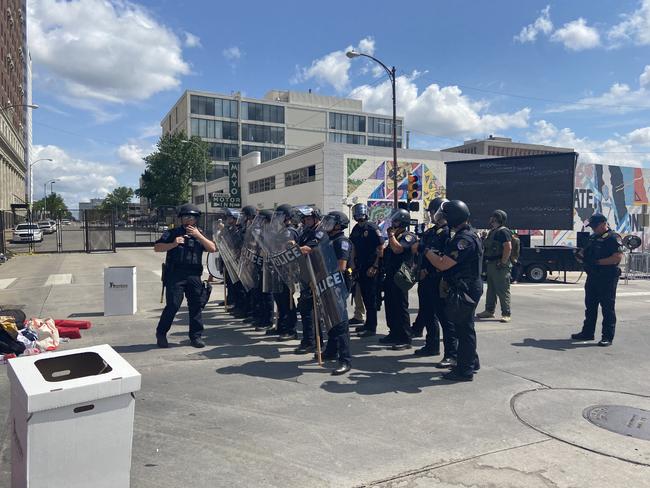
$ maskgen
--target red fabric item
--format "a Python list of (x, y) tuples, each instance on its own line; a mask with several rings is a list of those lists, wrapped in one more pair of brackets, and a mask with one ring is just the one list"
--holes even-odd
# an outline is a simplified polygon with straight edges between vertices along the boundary
[(81, 337), (80, 329), (75, 327), (58, 326), (57, 323), (57, 328), (59, 332), (59, 337), (65, 337), (71, 339), (80, 339)]
[(60, 326), (65, 327), (69, 327), (86, 330), (86, 329), (90, 329), (92, 325), (90, 321), (75, 320), (63, 319), (58, 319), (54, 321), (57, 328)]

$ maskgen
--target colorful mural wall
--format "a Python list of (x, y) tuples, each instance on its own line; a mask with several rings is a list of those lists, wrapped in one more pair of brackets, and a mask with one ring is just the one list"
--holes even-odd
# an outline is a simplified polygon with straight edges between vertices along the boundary
[(650, 228), (644, 227), (642, 217), (643, 213), (648, 213), (648, 196), (650, 192), (650, 169), (598, 164), (578, 163), (576, 168), (574, 198), (574, 232), (556, 231), (553, 240), (554, 244), (575, 245), (575, 231), (590, 231), (583, 225), (594, 212), (600, 212), (606, 216), (611, 227), (621, 234), (634, 234), (644, 238), (646, 247), (650, 241)]
[[(391, 215), (394, 195), (392, 173), (392, 160), (368, 157), (346, 157), (347, 175), (347, 198), (349, 202), (367, 203), (370, 214), (369, 219), (381, 225)], [(429, 201), (438, 196), (445, 196), (445, 167), (443, 161), (398, 161), (397, 176), (398, 201), (406, 201), (407, 185), (407, 177), (409, 173), (417, 176), (422, 188), (416, 201), (420, 202), (420, 212), (412, 212), (413, 218), (423, 222)]]

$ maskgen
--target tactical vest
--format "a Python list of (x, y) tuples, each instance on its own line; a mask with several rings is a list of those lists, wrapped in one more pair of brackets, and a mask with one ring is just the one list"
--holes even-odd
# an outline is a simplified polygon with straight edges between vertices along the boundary
[(459, 230), (454, 236), (453, 241), (457, 241), (461, 238), (473, 242), (477, 251), (476, 256), (472, 259), (466, 260), (454, 266), (443, 273), (445, 277), (453, 280), (466, 281), (478, 279), (480, 277), (482, 270), (482, 259), (483, 255), (481, 241), (479, 237), (468, 227)]
[(494, 235), (501, 229), (505, 228), (503, 225), (497, 228), (490, 231), (484, 243), (485, 256), (489, 260), (496, 258), (500, 258), (503, 254), (503, 243), (498, 241), (494, 239)]

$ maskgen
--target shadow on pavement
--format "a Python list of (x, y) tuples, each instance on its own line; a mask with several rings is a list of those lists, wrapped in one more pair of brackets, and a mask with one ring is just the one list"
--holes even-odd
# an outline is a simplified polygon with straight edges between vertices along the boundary
[(113, 346), (114, 350), (119, 353), (139, 353), (148, 351), (154, 349), (158, 349), (154, 338), (150, 344), (138, 344), (119, 346)]
[(543, 339), (525, 338), (522, 342), (516, 343), (512, 343), (513, 346), (522, 347), (532, 347), (551, 350), (561, 351), (565, 351), (573, 349), (578, 349), (588, 347), (593, 347), (597, 346), (597, 342), (577, 342), (570, 339)]
[(97, 317), (104, 316), (104, 312), (102, 311), (98, 311), (96, 312), (89, 312), (73, 313), (68, 315), (68, 318), (72, 318), (91, 317)]

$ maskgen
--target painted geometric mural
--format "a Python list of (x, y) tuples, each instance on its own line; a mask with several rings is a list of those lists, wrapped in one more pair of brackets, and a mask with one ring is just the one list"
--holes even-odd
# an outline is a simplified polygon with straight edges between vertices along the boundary
[[(392, 174), (393, 161), (371, 157), (361, 158), (347, 157), (346, 161), (347, 165), (347, 196), (350, 201), (355, 200), (360, 203), (368, 203), (371, 220), (381, 225), (392, 211), (394, 189)], [(446, 191), (444, 183), (445, 175), (444, 163), (437, 161), (398, 161), (397, 170), (397, 189), (399, 201), (406, 201), (408, 181), (407, 177), (409, 173), (418, 177), (421, 189), (416, 200), (420, 203), (420, 212), (413, 216), (422, 221), (428, 202), (437, 196), (445, 196)]]

